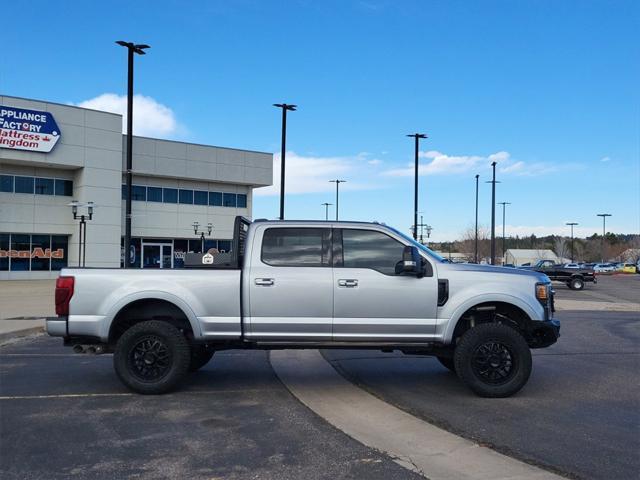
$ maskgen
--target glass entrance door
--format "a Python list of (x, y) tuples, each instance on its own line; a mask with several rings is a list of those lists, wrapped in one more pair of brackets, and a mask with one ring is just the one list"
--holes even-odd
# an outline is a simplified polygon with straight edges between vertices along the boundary
[(173, 246), (170, 244), (143, 243), (142, 248), (142, 257), (141, 268), (172, 268)]

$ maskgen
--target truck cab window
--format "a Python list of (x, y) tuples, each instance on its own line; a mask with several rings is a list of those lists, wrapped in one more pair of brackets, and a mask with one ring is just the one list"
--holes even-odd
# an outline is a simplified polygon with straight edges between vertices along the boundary
[(398, 241), (381, 232), (368, 230), (352, 229), (342, 229), (342, 242), (343, 268), (366, 268), (374, 270), (387, 275), (395, 275), (395, 267), (398, 262), (402, 260), (404, 245)]
[(329, 266), (330, 229), (322, 228), (269, 228), (263, 233), (261, 261), (270, 266), (303, 266), (312, 267)]

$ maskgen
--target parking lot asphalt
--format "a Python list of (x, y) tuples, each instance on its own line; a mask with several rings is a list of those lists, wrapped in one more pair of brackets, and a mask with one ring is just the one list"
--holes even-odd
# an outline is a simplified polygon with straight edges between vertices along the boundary
[(562, 312), (562, 336), (557, 344), (547, 349), (534, 350), (533, 372), (528, 384), (514, 397), (503, 399), (487, 399), (476, 397), (451, 373), (434, 358), (360, 351), (323, 350), (323, 354), (346, 378), (382, 399), (410, 413), (453, 432), (520, 459), (575, 478), (594, 479), (640, 479), (640, 384), (637, 379), (640, 368), (640, 320), (635, 312), (582, 312)]
[(585, 289), (581, 291), (575, 291), (571, 290), (564, 284), (560, 282), (553, 282), (553, 287), (556, 292), (556, 299), (578, 300), (580, 299), (592, 301), (611, 302), (625, 302), (640, 303), (640, 274), (618, 274), (612, 275), (598, 274), (596, 284), (590, 283), (585, 283)]
[(58, 339), (39, 337), (0, 347), (0, 479), (83, 478), (101, 479), (130, 478), (153, 479), (302, 479), (336, 478), (407, 479), (422, 478), (397, 464), (390, 458), (364, 446), (329, 425), (297, 401), (280, 382), (270, 368), (266, 351), (235, 351), (218, 353), (206, 367), (191, 376), (181, 391), (161, 396), (142, 396), (129, 393), (118, 381), (113, 371), (111, 355), (94, 356), (74, 355)]

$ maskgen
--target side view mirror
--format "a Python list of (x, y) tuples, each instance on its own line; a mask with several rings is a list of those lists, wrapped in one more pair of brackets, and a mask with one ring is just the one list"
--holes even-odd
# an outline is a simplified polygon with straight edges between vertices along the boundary
[(419, 253), (418, 248), (414, 246), (405, 246), (403, 252), (402, 260), (396, 265), (396, 274), (402, 274), (400, 273), (411, 274), (418, 276), (423, 276), (424, 272), (423, 260)]

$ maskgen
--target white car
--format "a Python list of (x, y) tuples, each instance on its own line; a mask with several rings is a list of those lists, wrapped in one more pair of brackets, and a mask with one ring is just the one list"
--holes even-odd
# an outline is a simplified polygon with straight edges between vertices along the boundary
[(582, 267), (579, 264), (575, 263), (566, 263), (564, 266), (564, 268), (573, 268), (577, 269)]
[(601, 263), (599, 263), (594, 265), (594, 271), (597, 273), (610, 273), (614, 271), (614, 267), (610, 266), (612, 265)]

